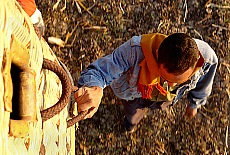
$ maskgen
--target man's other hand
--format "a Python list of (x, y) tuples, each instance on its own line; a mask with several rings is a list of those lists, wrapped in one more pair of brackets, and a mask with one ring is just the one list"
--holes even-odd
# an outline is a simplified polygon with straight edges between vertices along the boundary
[(186, 108), (185, 117), (189, 118), (187, 119), (192, 119), (197, 113), (197, 108), (192, 108), (192, 107), (188, 105)]

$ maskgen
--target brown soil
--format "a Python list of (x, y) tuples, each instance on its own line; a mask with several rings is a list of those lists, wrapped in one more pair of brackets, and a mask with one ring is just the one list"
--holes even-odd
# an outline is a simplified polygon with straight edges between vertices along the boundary
[[(85, 69), (89, 63), (102, 56), (112, 52), (115, 48), (135, 35), (146, 33), (158, 32), (168, 34), (175, 32), (184, 32), (196, 38), (202, 39), (208, 43), (215, 50), (220, 62), (213, 87), (213, 91), (206, 105), (199, 109), (197, 116), (193, 119), (189, 121), (183, 117), (187, 101), (185, 97), (173, 107), (164, 111), (149, 111), (145, 118), (141, 121), (136, 132), (132, 134), (126, 134), (122, 132), (123, 128), (123, 112), (120, 100), (114, 96), (109, 87), (105, 89), (103, 100), (97, 113), (90, 119), (79, 122), (79, 128), (76, 132), (76, 154), (138, 154), (181, 154), (185, 155), (216, 154), (230, 154), (230, 137), (227, 133), (230, 120), (230, 88), (229, 84), (230, 66), (230, 2), (225, 0), (193, 0), (189, 1), (183, 0), (176, 1), (170, 0), (128, 0), (124, 1), (108, 0), (90, 0), (86, 1), (82, 0), (67, 0), (66, 9), (60, 11), (64, 5), (64, 0), (60, 2), (57, 8), (53, 10), (56, 0), (49, 1), (37, 0), (37, 4), (43, 15), (46, 27), (46, 33), (44, 37), (54, 36), (65, 40), (68, 33), (73, 32), (68, 39), (65, 47), (61, 48), (56, 45), (50, 45), (60, 60), (64, 62), (72, 74), (76, 82), (81, 70)], [(89, 29), (93, 26), (100, 26), (102, 29)], [(77, 1), (82, 13), (79, 13), (76, 3)]]

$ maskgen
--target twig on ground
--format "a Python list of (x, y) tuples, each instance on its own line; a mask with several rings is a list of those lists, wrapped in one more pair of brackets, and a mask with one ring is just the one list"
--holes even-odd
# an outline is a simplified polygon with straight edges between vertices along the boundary
[(203, 106), (201, 107), (206, 111), (211, 113), (216, 112), (214, 111), (218, 108), (215, 108), (211, 110), (208, 109)]
[(221, 62), (221, 66), (222, 65), (226, 66), (227, 69), (230, 74), (230, 70), (229, 67), (230, 69), (230, 64), (224, 63), (226, 62)]
[(210, 96), (209, 95), (209, 99), (216, 97), (220, 94), (217, 93), (215, 94), (214, 94)]
[(85, 6), (80, 2), (82, 1), (76, 0), (81, 7), (86, 11), (94, 18), (96, 18)]
[(69, 51), (69, 54), (68, 54), (71, 62), (72, 60), (73, 62), (73, 54), (71, 49), (67, 51)]
[(92, 26), (90, 27), (86, 27), (83, 29), (88, 29), (88, 30), (92, 29), (97, 30), (102, 30), (106, 31), (108, 29), (104, 26)]
[(83, 58), (86, 56), (84, 54), (80, 56), (82, 57), (78, 58), (79, 61), (80, 59), (80, 71), (84, 70), (83, 69), (83, 62), (82, 64)]
[(77, 1), (78, 0), (74, 0), (75, 3), (77, 7), (78, 12), (81, 14), (82, 12), (80, 7)]
[[(56, 10), (58, 6), (61, 1), (62, 0), (58, 0), (53, 6), (53, 10)], [(61, 12), (65, 10), (66, 8), (66, 0), (65, 1), (64, 7), (61, 9)]]
[(61, 0), (58, 0), (53, 6), (53, 10), (56, 10)]
[(199, 37), (200, 35), (201, 40), (203, 40), (203, 38), (201, 34), (197, 31), (194, 29), (194, 31)]
[(157, 131), (156, 136), (160, 134), (159, 133), (161, 132), (162, 125), (163, 126), (161, 122), (160, 125), (158, 127), (159, 130)]
[(66, 44), (65, 47), (72, 47), (76, 39), (77, 34), (76, 32), (72, 41), (71, 44)]
[(206, 36), (206, 38), (213, 42), (215, 42), (215, 40), (210, 37)]
[[(89, 11), (97, 4), (95, 2), (93, 5), (86, 9)], [(87, 10), (83, 10), (83, 12), (85, 11)]]
[(227, 155), (228, 143), (228, 125), (226, 128), (225, 141), (225, 150), (224, 155)]
[(123, 14), (125, 14), (125, 12), (121, 5), (121, 1), (119, 4), (119, 6)]
[(207, 15), (206, 17), (196, 23), (196, 24), (200, 24), (206, 20), (212, 17), (212, 15)]
[(222, 69), (222, 67), (221, 62), (218, 68), (219, 73), (220, 71), (220, 76), (222, 73), (221, 67)]
[[(78, 26), (79, 24), (78, 22), (72, 30), (70, 34), (69, 31), (66, 36), (65, 43), (66, 44), (68, 40), (72, 35)], [(71, 44), (72, 44), (72, 43), (71, 42)]]
[(156, 147), (157, 150), (162, 153), (167, 154), (168, 154), (166, 150), (165, 151), (165, 147), (164, 143), (163, 143), (160, 141), (156, 139), (155, 141), (158, 147)]
[(163, 21), (160, 21), (159, 26), (158, 24), (157, 31), (159, 31), (160, 30), (162, 25), (163, 25)]
[(157, 29), (158, 32), (163, 28), (167, 29), (164, 31), (168, 31), (169, 25), (171, 23), (163, 22), (165, 21), (160, 21), (160, 22)]
[(65, 0), (64, 7), (59, 11), (63, 12), (66, 8), (66, 0)]
[(71, 44), (70, 45), (68, 44), (69, 45), (66, 44), (68, 40), (72, 35), (78, 26), (79, 24), (78, 22), (77, 24), (71, 32), (71, 33), (68, 32), (66, 36), (65, 41), (61, 40), (60, 38), (52, 37), (48, 37), (48, 42), (51, 44), (55, 44), (61, 47), (71, 47), (73, 44), (76, 38), (76, 35), (78, 34), (75, 34), (74, 38)]
[(228, 95), (229, 101), (230, 99), (230, 92), (227, 88), (226, 91)]
[(230, 64), (229, 64), (225, 62), (221, 62), (221, 64), (227, 67), (230, 67)]
[(185, 8), (184, 18), (183, 20), (185, 23), (185, 21), (187, 17), (188, 12), (187, 5), (187, 0), (185, 0), (183, 8)]
[(209, 7), (207, 8), (212, 7), (216, 7), (220, 9), (230, 9), (230, 6), (226, 6), (218, 5), (213, 3), (209, 3), (205, 5), (207, 6), (205, 7)]
[(226, 27), (214, 24), (212, 24), (213, 27), (217, 27), (221, 29), (223, 29), (227, 31), (228, 31), (228, 27), (227, 29)]
[(207, 115), (201, 111), (199, 112), (205, 117), (210, 120), (214, 120), (217, 116), (213, 117), (212, 118)]
[(174, 117), (176, 116), (175, 112), (173, 108), (170, 108), (170, 111)]
[(220, 53), (221, 53), (222, 57), (225, 57), (225, 54), (222, 49), (219, 49)]
[(79, 56), (77, 60), (80, 60), (84, 58), (85, 56), (85, 54), (81, 54), (83, 55)]

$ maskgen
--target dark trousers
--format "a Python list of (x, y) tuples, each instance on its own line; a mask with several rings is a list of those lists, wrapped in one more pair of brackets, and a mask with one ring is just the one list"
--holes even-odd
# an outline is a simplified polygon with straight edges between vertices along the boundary
[(158, 109), (165, 110), (168, 106), (172, 104), (171, 102), (159, 102), (151, 101), (147, 99), (139, 98), (135, 98), (137, 99), (127, 101), (123, 100), (122, 103), (124, 107), (125, 117), (126, 115), (127, 120), (130, 124), (135, 125), (139, 123), (139, 122), (144, 116), (148, 108), (152, 110), (156, 110)]

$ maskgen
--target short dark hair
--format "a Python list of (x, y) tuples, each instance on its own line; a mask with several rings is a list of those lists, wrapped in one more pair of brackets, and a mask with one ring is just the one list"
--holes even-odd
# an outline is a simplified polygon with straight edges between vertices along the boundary
[(194, 39), (191, 37), (183, 33), (175, 33), (171, 35), (170, 35), (166, 38), (163, 41), (160, 45), (159, 49), (158, 50), (158, 62), (159, 66), (161, 64), (166, 69), (168, 73), (171, 73), (175, 75), (179, 75), (184, 73), (186, 71), (191, 67), (195, 67), (196, 64), (199, 58), (199, 51), (196, 43)]

